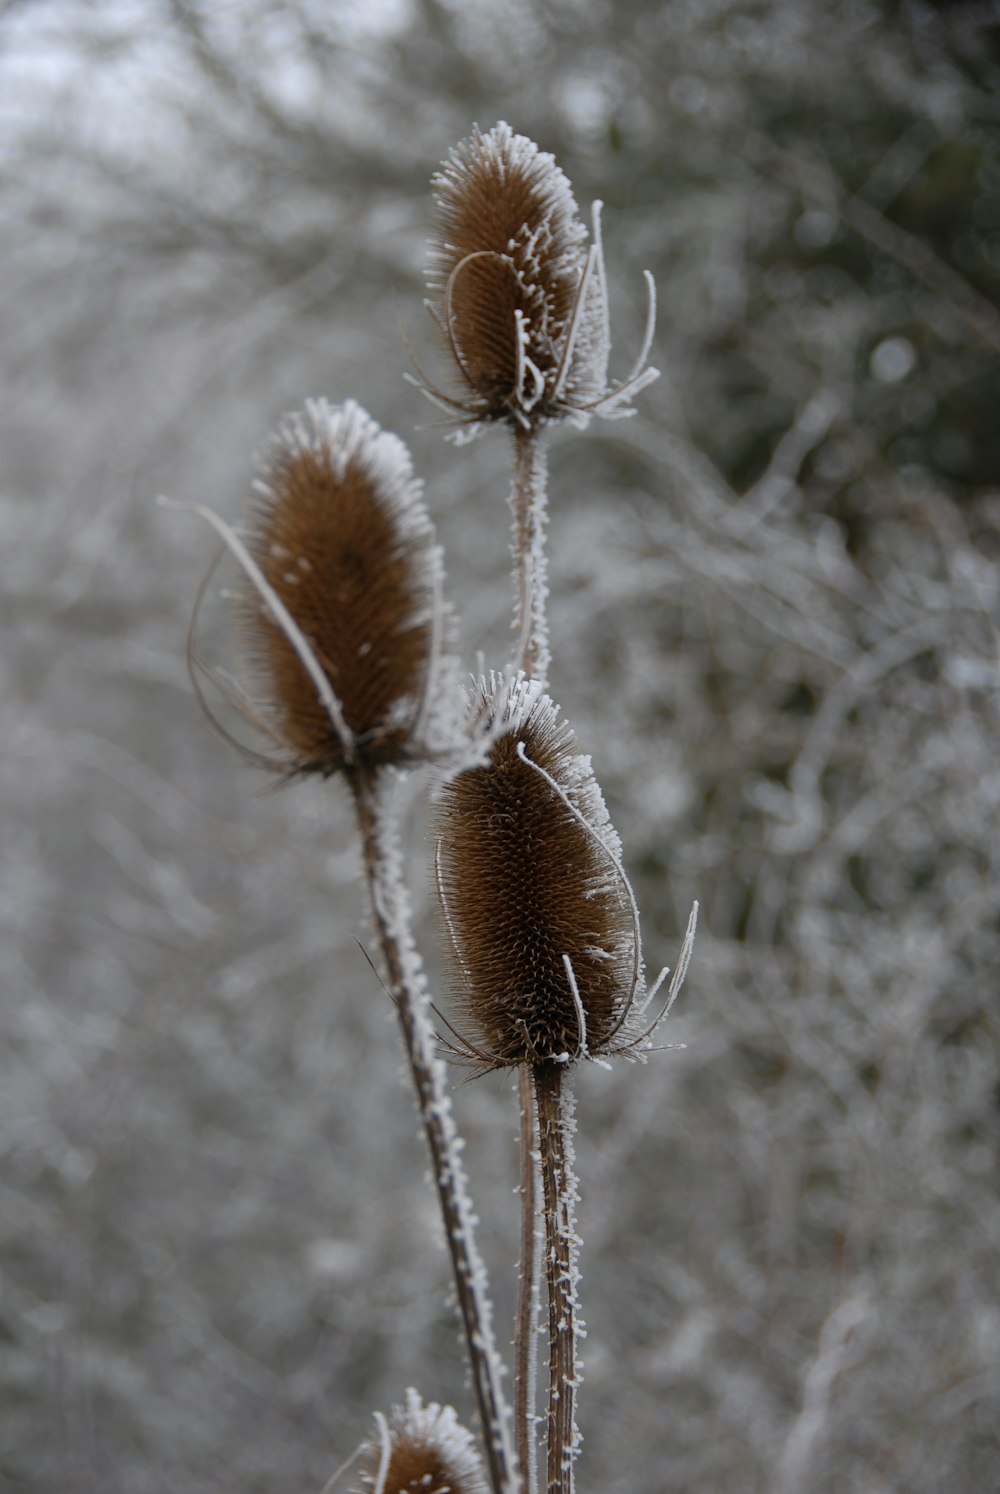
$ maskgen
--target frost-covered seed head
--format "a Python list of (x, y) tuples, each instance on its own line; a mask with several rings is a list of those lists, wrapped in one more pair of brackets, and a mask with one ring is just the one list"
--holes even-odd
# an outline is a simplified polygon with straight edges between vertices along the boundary
[[(479, 720), (490, 740), (486, 762), (458, 773), (442, 791), (437, 823), (441, 894), (456, 963), (455, 1000), (463, 1018), (472, 1024), (467, 1046), (485, 1068), (617, 1052), (639, 976), (634, 913), (619, 870), (620, 846), (589, 764), (555, 707), (534, 682), (493, 677), (480, 684)], [(577, 991), (565, 964), (568, 957)]]
[(441, 642), (452, 626), (441, 601), (442, 563), (406, 447), (351, 401), (338, 408), (318, 399), (307, 404), (305, 415), (289, 416), (261, 453), (260, 497), (247, 540), (248, 550), (306, 641), (335, 699), (332, 714), (287, 630), (249, 580), (244, 582), (240, 604), (250, 651), (271, 725), (286, 746), (290, 771), (333, 773), (354, 759), (370, 768), (400, 762), (433, 750), (449, 735), (448, 704), (458, 699), (453, 662), (442, 658)]
[(438, 206), (438, 230), (431, 247), (428, 276), (432, 310), (450, 346), (465, 388), (462, 397), (453, 401), (471, 422), (513, 420), (525, 428), (584, 408), (605, 395), (608, 350), (605, 291), (598, 255), (588, 259), (587, 237), (569, 182), (552, 157), (502, 121), (484, 135), (477, 129), (456, 147), (432, 182)]
[(488, 1494), (487, 1485), (473, 1437), (459, 1422), (453, 1409), (433, 1402), (425, 1406), (414, 1389), (406, 1392), (406, 1404), (395, 1411), (390, 1424), (378, 1417), (380, 1436), (367, 1448), (369, 1468), (362, 1476), (361, 1485), (366, 1494)]

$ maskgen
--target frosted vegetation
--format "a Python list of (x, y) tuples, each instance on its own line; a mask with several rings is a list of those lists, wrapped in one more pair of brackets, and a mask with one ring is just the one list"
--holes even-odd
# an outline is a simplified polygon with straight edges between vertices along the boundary
[[(1000, 1481), (998, 706), (1000, 158), (992, 14), (977, 6), (768, 4), (401, 5), (331, 23), (326, 5), (114, 4), (37, 3), (0, 12), (1, 514), (5, 600), (0, 1074), (0, 1479), (19, 1493), (315, 1490), (415, 1385), (431, 1425), (449, 1404), (474, 1424), (424, 1150), (388, 1002), (356, 942), (370, 940), (349, 798), (317, 780), (271, 794), (205, 731), (184, 670), (185, 630), (207, 536), (152, 503), (158, 491), (239, 519), (251, 493), (250, 450), (308, 395), (357, 400), (409, 443), (444, 550), (466, 667), (510, 651), (509, 442), (498, 432), (446, 449), (434, 410), (407, 384), (394, 300), (421, 363), (440, 371), (440, 345), (422, 310), (431, 172), (471, 125), (505, 118), (560, 159), (582, 208), (604, 198), (616, 378), (627, 377), (644, 334), (647, 267), (659, 283), (658, 382), (640, 395), (637, 418), (554, 434), (549, 455), (550, 686), (592, 759), (641, 909), (648, 965), (674, 958), (693, 898), (702, 904), (697, 960), (650, 1064), (587, 1068), (576, 1081), (585, 1340), (580, 1487), (610, 1494), (986, 1490)], [(502, 1347), (514, 1311), (516, 1107), (509, 1073), (455, 1091)], [(435, 951), (425, 828), (413, 794), (410, 889), (422, 950)], [(207, 640), (232, 647), (220, 577), (206, 601)]]

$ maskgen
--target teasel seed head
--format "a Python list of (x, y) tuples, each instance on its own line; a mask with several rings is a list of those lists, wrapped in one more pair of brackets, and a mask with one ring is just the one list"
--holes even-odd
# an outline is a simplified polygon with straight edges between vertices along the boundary
[(408, 1389), (404, 1407), (396, 1409), (390, 1421), (377, 1413), (378, 1438), (368, 1446), (369, 1469), (360, 1479), (364, 1494), (489, 1494), (473, 1437), (459, 1422), (454, 1409), (431, 1402), (424, 1406), (418, 1392)]
[(633, 1036), (629, 1021), (642, 970), (635, 902), (621, 866), (621, 848), (590, 766), (552, 702), (533, 681), (492, 676), (479, 685), (478, 727), (488, 735), (485, 760), (458, 773), (442, 789), (437, 813), (438, 883), (456, 969), (454, 987), (459, 1029), (469, 1026), (464, 1056), (483, 1069), (602, 1056), (628, 1050)]
[(287, 419), (261, 452), (257, 504), (245, 545), (254, 569), (246, 568), (239, 604), (262, 709), (260, 723), (280, 745), (283, 771), (329, 774), (356, 764), (372, 769), (446, 752), (459, 738), (460, 689), (449, 646), (455, 626), (442, 598), (443, 562), (405, 446), (352, 401), (338, 408), (318, 399)]
[(464, 388), (453, 397), (423, 385), (425, 392), (473, 431), (485, 422), (508, 421), (526, 430), (564, 417), (584, 425), (590, 414), (625, 415), (627, 401), (658, 374), (644, 366), (652, 335), (653, 301), (642, 353), (627, 381), (609, 388), (606, 376), (610, 341), (600, 226), (600, 204), (595, 204), (593, 241), (589, 245), (569, 181), (550, 155), (502, 121), (484, 134), (477, 129), (454, 149), (432, 182), (438, 206), (438, 226), (428, 260), (429, 307), (454, 358)]

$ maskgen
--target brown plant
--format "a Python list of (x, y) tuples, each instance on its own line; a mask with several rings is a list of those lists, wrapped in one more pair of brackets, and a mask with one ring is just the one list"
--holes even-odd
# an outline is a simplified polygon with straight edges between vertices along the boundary
[[(258, 501), (246, 546), (267, 587), (252, 573), (243, 578), (240, 607), (246, 643), (264, 709), (258, 721), (280, 746), (282, 770), (328, 775), (358, 762), (369, 770), (431, 754), (444, 742), (440, 729), (449, 691), (442, 688), (442, 641), (451, 624), (440, 595), (442, 572), (440, 555), (406, 448), (351, 401), (339, 408), (320, 400), (307, 403), (306, 416), (290, 416), (264, 449)], [(313, 668), (303, 654), (302, 639), (313, 656)]]
[(487, 1487), (473, 1437), (459, 1422), (453, 1409), (433, 1402), (424, 1405), (418, 1393), (412, 1389), (407, 1391), (405, 1406), (395, 1411), (390, 1422), (380, 1415), (375, 1416), (379, 1437), (367, 1446), (369, 1467), (360, 1480), (365, 1494), (487, 1494)]
[(580, 755), (571, 732), (536, 682), (493, 677), (480, 685), (479, 728), (487, 733), (487, 760), (455, 775), (442, 790), (438, 811), (439, 887), (457, 967), (454, 988), (457, 1007), (473, 1028), (467, 1049), (476, 1063), (488, 1069), (626, 1051), (632, 1044), (627, 1024), (642, 968), (634, 906), (620, 864), (620, 846), (587, 759)]
[(610, 339), (600, 226), (600, 204), (594, 204), (594, 235), (589, 247), (569, 181), (550, 155), (502, 121), (484, 134), (477, 129), (456, 147), (433, 180), (439, 219), (428, 262), (429, 307), (458, 369), (462, 388), (453, 396), (423, 381), (424, 392), (474, 431), (483, 422), (508, 421), (521, 430), (532, 430), (551, 420), (570, 418), (584, 424), (590, 414), (626, 415), (626, 401), (658, 375), (646, 367), (655, 305), (650, 277), (650, 318), (642, 349), (630, 376), (620, 385), (607, 386)]
[[(406, 448), (353, 403), (307, 402), (304, 414), (289, 416), (264, 450), (257, 506), (244, 539), (209, 510), (197, 508), (224, 540), (243, 572), (238, 604), (254, 681), (252, 690), (206, 668), (190, 646), (192, 672), (201, 700), (204, 677), (268, 739), (275, 755), (241, 749), (254, 761), (285, 774), (344, 774), (355, 805), (372, 918), (413, 1079), (451, 1258), (483, 1438), (483, 1463), (451, 1408), (423, 1404), (414, 1390), (389, 1424), (380, 1414), (363, 1487), (374, 1494), (485, 1494), (537, 1494), (534, 1356), (539, 1282), (536, 1215), (542, 1220), (548, 1308), (547, 1492), (572, 1494), (580, 1438), (576, 1417), (580, 1337), (573, 1098), (567, 1072), (576, 1060), (640, 1054), (659, 1019), (637, 1031), (660, 981), (645, 995), (639, 919), (617, 839), (590, 764), (544, 690), (547, 666), (544, 424), (556, 419), (627, 414), (627, 401), (657, 375), (644, 365), (652, 333), (653, 296), (643, 349), (629, 379), (609, 389), (607, 306), (597, 204), (590, 247), (568, 182), (551, 157), (503, 123), (460, 144), (436, 179), (442, 233), (432, 255), (433, 310), (466, 386), (457, 398), (425, 390), (468, 427), (504, 420), (514, 429), (513, 518), (518, 646), (510, 669), (481, 680), (472, 723), (462, 723), (441, 558)], [(513, 1441), (483, 1261), (422, 965), (412, 936), (390, 771), (432, 757), (451, 768), (437, 807), (437, 884), (456, 962), (455, 1004), (473, 1034), (444, 1044), (476, 1069), (519, 1068), (522, 1156), (521, 1284), (517, 1313)], [(695, 928), (693, 914), (664, 1012), (682, 981)]]

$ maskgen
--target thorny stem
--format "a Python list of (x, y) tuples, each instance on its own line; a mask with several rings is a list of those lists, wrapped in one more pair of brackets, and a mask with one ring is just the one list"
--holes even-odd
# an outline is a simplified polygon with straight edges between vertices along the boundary
[(582, 1329), (577, 1317), (576, 1285), (577, 1279), (575, 1220), (576, 1187), (567, 1094), (563, 1091), (564, 1067), (552, 1061), (535, 1064), (532, 1071), (536, 1099), (544, 1205), (545, 1248), (544, 1256), (548, 1290), (549, 1352), (549, 1388), (547, 1430), (547, 1494), (574, 1494), (574, 1459), (577, 1451), (576, 1398), (578, 1383), (576, 1340)]
[(489, 1301), (485, 1289), (485, 1269), (475, 1241), (473, 1216), (442, 1064), (434, 1051), (435, 1037), (418, 957), (409, 929), (409, 912), (399, 876), (394, 826), (389, 821), (385, 804), (379, 804), (374, 776), (358, 765), (349, 774), (359, 824), (365, 874), (375, 926), (385, 962), (427, 1138), (468, 1349), (474, 1389), (483, 1431), (492, 1494), (513, 1494), (518, 1485), (508, 1430), (509, 1414), (500, 1382), (501, 1362), (494, 1342)]
[[(515, 615), (519, 641), (513, 667), (546, 687), (550, 658), (546, 609), (548, 589), (545, 532), (547, 497), (547, 459), (540, 434), (534, 429), (514, 428), (514, 474), (510, 501), (513, 517), (513, 552), (516, 594)], [(538, 1480), (535, 1420), (539, 1287), (538, 1212), (540, 1149), (532, 1071), (527, 1064), (520, 1071), (521, 1136), (521, 1242), (515, 1346), (515, 1424), (523, 1494), (536, 1494)], [(549, 1401), (560, 1394), (549, 1356)]]
[(538, 1153), (536, 1116), (530, 1065), (524, 1064), (519, 1067), (521, 1194), (521, 1225), (519, 1279), (516, 1323), (514, 1400), (515, 1434), (523, 1494), (537, 1494), (537, 1443), (535, 1434), (539, 1264), (537, 1216)]
[(515, 454), (513, 485), (510, 500), (513, 517), (513, 554), (517, 592), (515, 618), (519, 641), (515, 666), (547, 688), (550, 657), (546, 619), (547, 567), (544, 546), (547, 465), (546, 452), (536, 430), (518, 428), (514, 432)]

